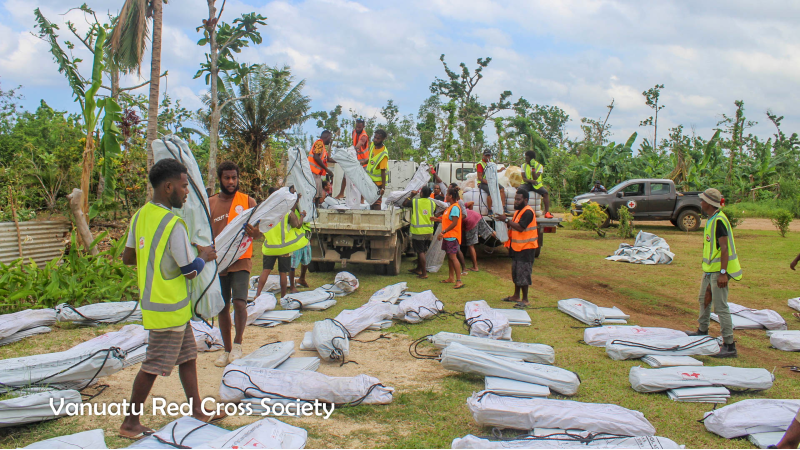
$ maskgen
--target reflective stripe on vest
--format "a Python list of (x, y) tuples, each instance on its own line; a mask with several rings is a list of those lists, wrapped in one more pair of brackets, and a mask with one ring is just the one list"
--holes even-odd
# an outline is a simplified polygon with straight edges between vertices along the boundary
[(509, 238), (504, 244), (505, 247), (509, 247), (515, 251), (520, 251), (538, 248), (538, 232), (535, 212), (531, 206), (525, 206), (523, 209), (515, 212), (512, 221), (518, 224), (523, 214), (527, 211), (531, 211), (533, 215), (533, 219), (529, 225), (521, 232), (514, 230), (510, 227), (508, 227), (508, 232)]
[[(369, 159), (369, 154), (370, 150), (369, 143), (369, 137), (364, 129), (361, 134), (357, 135), (355, 129), (353, 132), (353, 146), (355, 147), (358, 161), (361, 163), (362, 167), (366, 167), (368, 163)], [(357, 147), (358, 142), (361, 136), (367, 137), (367, 141), (361, 148)]]
[(734, 279), (738, 281), (742, 278), (742, 270), (736, 249), (731, 226), (727, 217), (723, 212), (719, 211), (708, 220), (704, 228), (704, 242), (702, 266), (704, 272), (709, 273), (719, 272), (721, 269), (721, 253), (716, 236), (716, 227), (718, 221), (722, 221), (727, 228), (729, 233), (727, 237), (728, 241), (728, 258), (727, 273)]
[(374, 148), (374, 143), (371, 143), (369, 149), (369, 160), (366, 169), (367, 172), (370, 176), (373, 182), (377, 184), (382, 182), (381, 172), (377, 168), (384, 158), (388, 158), (388, 152), (385, 146), (383, 148), (378, 154), (374, 154), (375, 146)]
[(262, 254), (272, 256), (280, 256), (289, 254), (306, 246), (309, 242), (305, 234), (298, 229), (293, 228), (289, 223), (288, 213), (280, 223), (280, 226), (275, 226), (265, 234), (265, 240), (262, 246)]
[[(542, 178), (543, 180), (543, 166), (538, 162), (534, 160), (531, 160), (532, 164), (523, 164), (523, 169), (527, 178), (534, 181), (537, 184), (533, 185), (533, 189), (540, 189), (543, 185)], [(535, 173), (539, 173), (539, 177), (535, 180), (533, 180), (533, 176)]]
[[(239, 215), (239, 212), (235, 208), (240, 205), (242, 213), (249, 208), (249, 196), (237, 191), (233, 199), (230, 210), (229, 210), (227, 223), (229, 224), (233, 219)], [(244, 254), (238, 259), (248, 259), (252, 257), (253, 249), (252, 243), (253, 239), (249, 235), (245, 234), (240, 245), (243, 246), (247, 244), (248, 248)]]
[(327, 165), (327, 151), (324, 144), (321, 139), (317, 139), (319, 140), (315, 141), (309, 153), (308, 159), (311, 169), (314, 174), (321, 175), (325, 172), (325, 169), (317, 163), (314, 157), (315, 153), (313, 152), (317, 142), (321, 142), (323, 146), (323, 150), (320, 156), (322, 162)]
[(428, 234), (432, 234), (434, 230), (434, 226), (431, 215), (435, 209), (435, 203), (429, 198), (415, 198), (412, 203), (413, 207), (412, 209), (411, 226), (411, 234), (417, 234), (421, 235)]
[[(456, 222), (457, 222), (456, 226), (451, 230), (443, 235), (443, 239), (446, 238), (455, 238), (460, 245), (462, 233), (461, 231), (462, 225), (462, 219), (464, 212), (460, 208), (460, 214)], [(450, 218), (450, 213), (454, 206), (458, 206), (456, 202), (447, 208), (442, 217), (442, 230), (445, 230), (450, 227), (453, 222)]]
[(166, 280), (161, 273), (161, 262), (164, 256), (171, 231), (179, 222), (185, 225), (181, 218), (164, 208), (148, 202), (133, 218), (132, 230), (136, 241), (137, 278), (140, 294), (140, 301), (145, 329), (158, 329), (184, 325), (192, 316), (189, 293), (186, 278), (181, 274), (172, 279)]

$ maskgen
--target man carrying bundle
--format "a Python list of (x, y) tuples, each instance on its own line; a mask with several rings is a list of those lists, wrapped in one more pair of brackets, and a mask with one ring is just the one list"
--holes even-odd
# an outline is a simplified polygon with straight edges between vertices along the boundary
[(327, 147), (332, 141), (332, 135), (330, 131), (324, 130), (321, 134), (319, 139), (314, 142), (308, 156), (309, 165), (313, 174), (316, 192), (314, 201), (317, 205), (325, 198), (326, 194), (322, 184), (323, 177), (327, 177), (330, 182), (333, 175), (332, 171), (328, 166), (328, 162), (336, 162), (328, 156)]
[[(369, 136), (366, 132), (364, 119), (358, 118), (355, 123), (355, 128), (352, 134), (353, 149), (355, 149), (357, 159), (365, 170), (368, 164), (370, 151), (369, 144)], [(346, 176), (343, 176), (339, 194), (334, 198), (341, 199), (345, 197)]]

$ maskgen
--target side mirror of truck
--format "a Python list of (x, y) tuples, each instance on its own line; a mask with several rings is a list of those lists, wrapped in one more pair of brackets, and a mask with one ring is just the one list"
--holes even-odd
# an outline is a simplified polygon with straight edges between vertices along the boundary
[(623, 198), (624, 197), (624, 193), (623, 192), (619, 192), (615, 195), (619, 198)]

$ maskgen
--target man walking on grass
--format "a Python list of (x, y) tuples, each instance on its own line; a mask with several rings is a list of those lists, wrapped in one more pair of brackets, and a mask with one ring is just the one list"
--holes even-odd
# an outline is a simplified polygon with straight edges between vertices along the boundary
[(508, 227), (508, 240), (503, 244), (507, 247), (512, 260), (512, 279), (515, 285), (514, 295), (503, 299), (504, 301), (517, 302), (513, 307), (523, 309), (528, 307), (529, 303), (528, 296), (529, 287), (532, 283), (531, 277), (535, 256), (535, 250), (538, 246), (538, 233), (535, 213), (532, 207), (528, 205), (529, 193), (523, 189), (519, 189), (516, 194), (514, 203), (515, 213), (510, 219), (504, 215), (498, 215), (497, 219), (505, 222)]
[[(252, 268), (252, 240), (264, 237), (257, 227), (246, 224), (245, 231), (241, 245), (247, 245), (247, 250), (241, 258), (235, 262), (219, 275), (220, 284), (225, 305), (218, 316), (220, 329), (224, 346), (224, 350), (213, 364), (218, 367), (224, 367), (229, 363), (242, 357), (243, 352), (241, 346), (247, 318), (247, 302), (250, 272)], [(217, 172), (220, 183), (220, 193), (209, 198), (209, 204), (212, 221), (212, 232), (215, 239), (233, 219), (245, 211), (256, 206), (256, 200), (239, 191), (239, 168), (234, 162), (226, 161), (218, 165)], [(230, 308), (232, 303), (234, 312), (235, 336), (231, 343), (231, 323)]]
[(738, 281), (742, 278), (742, 272), (729, 220), (721, 210), (722, 198), (720, 191), (710, 188), (699, 194), (702, 210), (709, 218), (706, 223), (704, 230), (702, 269), (704, 273), (699, 294), (699, 307), (698, 330), (686, 332), (691, 336), (703, 336), (708, 335), (711, 309), (718, 315), (723, 339), (723, 345), (719, 353), (711, 356), (722, 358), (738, 357), (734, 341), (732, 320), (728, 304), (728, 282), (731, 278)]
[(192, 329), (188, 324), (192, 314), (188, 283), (204, 269), (205, 263), (216, 259), (215, 248), (196, 246), (200, 256), (195, 256), (184, 221), (171, 211), (183, 206), (188, 195), (188, 170), (178, 160), (167, 159), (157, 162), (147, 175), (154, 190), (153, 199), (133, 215), (122, 259), (125, 265), (136, 265), (143, 326), (149, 332), (147, 353), (133, 384), (131, 399), (131, 410), (125, 412), (125, 418), (120, 428), (119, 436), (137, 440), (154, 432), (140, 423), (140, 417), (144, 412), (144, 404), (157, 377), (169, 377), (175, 365), (179, 366), (179, 377), (188, 400), (192, 402), (192, 417), (206, 423), (225, 416), (207, 416), (202, 411), (198, 385), (196, 365), (197, 348)]

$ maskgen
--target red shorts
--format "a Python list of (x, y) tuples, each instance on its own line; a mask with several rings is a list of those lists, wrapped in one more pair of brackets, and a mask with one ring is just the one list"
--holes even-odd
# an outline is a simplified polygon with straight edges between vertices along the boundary
[(457, 240), (451, 241), (444, 239), (442, 241), (442, 249), (448, 254), (457, 254), (460, 249), (460, 245)]

